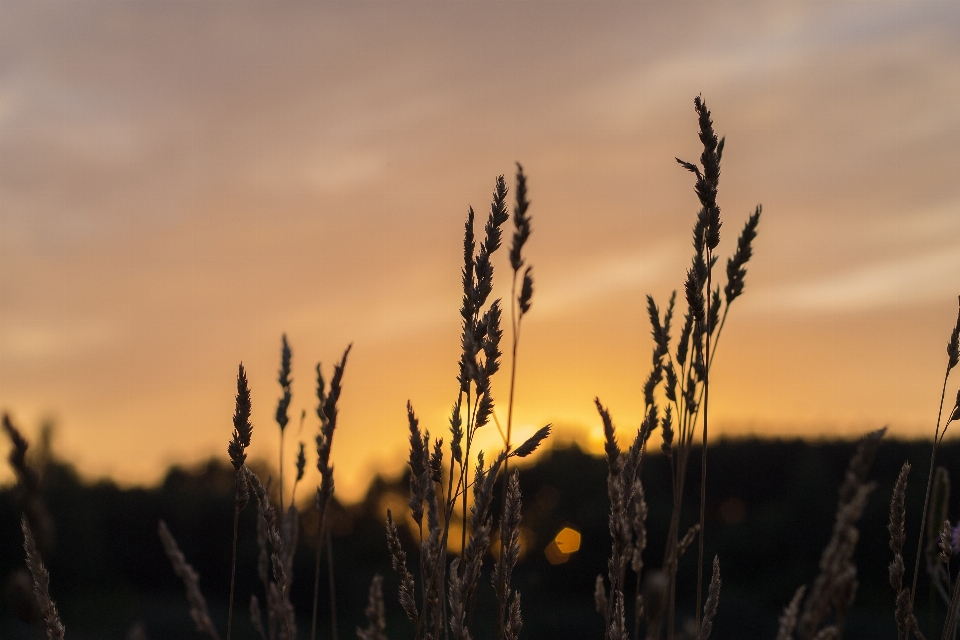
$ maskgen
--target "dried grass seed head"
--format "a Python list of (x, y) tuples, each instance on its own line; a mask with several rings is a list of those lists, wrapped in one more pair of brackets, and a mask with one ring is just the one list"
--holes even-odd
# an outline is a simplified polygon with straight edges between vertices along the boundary
[[(651, 332), (656, 347), (653, 353), (653, 364), (656, 365), (660, 363), (663, 357), (669, 353), (669, 325), (661, 324), (659, 310), (652, 296), (648, 294), (646, 297), (648, 314), (651, 325)], [(670, 309), (672, 312), (672, 305), (675, 295), (671, 297), (671, 304)]]
[(688, 352), (691, 333), (693, 325), (694, 317), (688, 306), (688, 310), (685, 314), (684, 318), (684, 322), (678, 342), (676, 352), (676, 359), (678, 364), (681, 368), (685, 366)]
[(411, 509), (411, 514), (418, 525), (422, 525), (423, 505), (426, 489), (425, 485), (426, 469), (424, 464), (426, 444), (419, 428), (419, 423), (411, 404), (408, 400), (407, 407), (408, 423), (410, 434), (409, 438), (410, 446), (409, 465), (411, 470), (410, 483), (410, 498), (408, 502)]
[(499, 175), (493, 197), (490, 214), (485, 225), (485, 238), (474, 262), (475, 280), (473, 303), (474, 313), (484, 305), (492, 289), (493, 283), (493, 266), (491, 260), (492, 254), (501, 246), (502, 236), (501, 226), (509, 219), (506, 204), (507, 188), (502, 176)]
[(517, 640), (522, 627), (522, 618), (520, 608), (520, 592), (515, 592), (510, 604), (504, 629), (504, 640)]
[(668, 360), (664, 366), (664, 377), (665, 375), (664, 391), (667, 399), (672, 402), (677, 402), (676, 390), (678, 381), (675, 368), (672, 362)]
[(644, 401), (645, 407), (655, 406), (655, 400), (654, 395), (656, 388), (663, 379), (663, 368), (661, 362), (657, 361), (654, 364), (649, 375), (644, 384)]
[(752, 242), (756, 238), (758, 225), (762, 210), (762, 206), (758, 205), (753, 213), (748, 218), (738, 239), (737, 248), (733, 256), (727, 261), (727, 283), (724, 289), (725, 298), (728, 305), (743, 293), (745, 285), (746, 265), (752, 256)]
[(527, 267), (523, 275), (521, 290), (518, 302), (521, 317), (530, 311), (532, 304), (532, 299), (534, 291), (534, 283), (532, 273), (532, 267)]
[(519, 486), (519, 471), (515, 469), (510, 475), (504, 505), (504, 509), (500, 524), (500, 539), (501, 549), (500, 558), (496, 563), (496, 568), (494, 573), (491, 577), (494, 589), (497, 593), (502, 606), (509, 594), (513, 570), (519, 557), (520, 550), (519, 533), (521, 518), (521, 496)]
[(291, 371), (291, 352), (285, 332), (282, 336), (281, 359), (281, 365), (278, 375), (278, 381), (282, 390), (282, 395), (278, 402), (275, 418), (279, 426), (282, 432), (289, 422), (288, 412), (292, 397), (291, 384), (292, 386)]
[(398, 599), (408, 618), (412, 623), (417, 624), (418, 615), (415, 597), (415, 582), (406, 565), (406, 554), (402, 549), (397, 528), (393, 520), (391, 512), (388, 508), (387, 513), (386, 533), (388, 549), (390, 554), (393, 568), (400, 578), (399, 595)]
[(513, 451), (510, 455), (522, 458), (532, 454), (538, 448), (542, 441), (550, 435), (552, 425), (548, 424), (537, 431), (534, 435), (529, 438), (519, 447)]
[(432, 482), (442, 482), (442, 463), (443, 453), (442, 451), (443, 439), (442, 438), (434, 440), (434, 448), (429, 460), (430, 478)]
[(909, 473), (911, 469), (910, 461), (905, 461), (901, 469), (895, 484), (891, 500), (890, 511), (890, 518), (888, 529), (890, 536), (890, 547), (895, 555), (901, 554), (905, 538), (905, 495)]
[(158, 527), (158, 533), (167, 556), (177, 576), (183, 581), (186, 591), (186, 595), (190, 608), (190, 614), (199, 632), (208, 634), (213, 640), (218, 640), (219, 636), (209, 614), (206, 601), (199, 587), (199, 575), (186, 560), (175, 539), (164, 521), (160, 519)]
[(9, 463), (15, 472), (19, 481), (27, 492), (32, 493), (39, 489), (39, 477), (35, 470), (26, 463), (26, 455), (29, 445), (27, 441), (13, 423), (8, 413), (3, 413), (2, 424), (12, 443), (12, 447), (8, 459)]
[(492, 255), (501, 246), (502, 236), (501, 226), (510, 219), (506, 202), (508, 191), (503, 174), (497, 177), (495, 189), (492, 198), (490, 213), (485, 228), (485, 238), (483, 247), (488, 255)]
[(785, 608), (779, 619), (779, 629), (775, 640), (793, 640), (793, 632), (797, 624), (800, 605), (805, 594), (806, 590), (806, 585), (801, 585), (796, 591), (790, 602)]
[(233, 438), (228, 446), (228, 453), (235, 470), (239, 472), (245, 461), (246, 457), (245, 450), (250, 444), (253, 426), (250, 421), (251, 407), (251, 395), (244, 368), (241, 362), (238, 373), (235, 412), (233, 419)]
[(712, 632), (713, 626), (713, 620), (716, 614), (718, 607), (721, 582), (718, 556), (715, 556), (713, 563), (713, 571), (711, 581), (708, 590), (708, 596), (704, 608), (704, 613), (699, 636), (699, 640), (707, 640)]
[(598, 613), (601, 613), (606, 619), (608, 606), (608, 601), (606, 587), (603, 576), (602, 574), (598, 574), (595, 583), (594, 597), (595, 607)]
[(296, 467), (297, 471), (296, 480), (298, 482), (303, 478), (305, 467), (306, 462), (305, 453), (305, 446), (302, 440), (299, 444), (299, 449), (296, 461)]
[(459, 396), (452, 409), (450, 421), (451, 433), (451, 453), (453, 460), (458, 463), (462, 463), (462, 444), (463, 434), (461, 409), (462, 407), (461, 398)]
[(45, 622), (48, 640), (63, 640), (65, 631), (55, 604), (49, 595), (49, 574), (43, 563), (38, 551), (30, 526), (25, 515), (21, 515), (21, 527), (24, 537), (24, 547), (26, 563), (33, 580), (33, 591)]
[[(956, 366), (960, 360), (960, 310), (958, 310), (958, 316), (956, 325), (951, 334), (951, 336), (947, 346), (948, 362), (947, 371), (949, 375), (950, 370)], [(960, 296), (958, 296), (958, 302), (960, 302)]]
[(517, 169), (515, 195), (516, 201), (513, 218), (515, 230), (510, 251), (510, 260), (513, 271), (517, 273), (524, 264), (522, 249), (531, 234), (531, 218), (526, 215), (530, 203), (527, 199), (526, 177), (521, 165), (517, 162)]
[(612, 475), (617, 468), (620, 452), (615, 435), (615, 429), (610, 415), (607, 409), (600, 402), (599, 398), (595, 398), (595, 404), (602, 420), (604, 435), (604, 447), (610, 472)]
[(494, 402), (489, 389), (489, 379), (484, 376), (481, 384), (478, 384), (478, 392), (481, 393), (477, 405), (476, 416), (472, 432), (469, 436), (472, 440), (473, 434), (480, 428), (486, 425), (493, 413), (494, 406)]
[(385, 609), (382, 589), (383, 577), (377, 573), (372, 579), (368, 594), (368, 602), (365, 612), (367, 623), (366, 629), (357, 628), (356, 632), (359, 640), (387, 640), (385, 633), (386, 622), (385, 617)]
[(463, 297), (461, 311), (462, 320), (468, 321), (472, 320), (475, 310), (473, 303), (475, 296), (475, 263), (474, 259), (475, 245), (474, 226), (475, 214), (473, 209), (469, 206), (467, 218), (464, 227), (464, 241), (463, 245), (464, 259), (464, 265), (462, 271), (462, 277)]
[(695, 268), (689, 268), (684, 286), (686, 299), (690, 315), (697, 325), (702, 325), (704, 318), (704, 309), (705, 303), (702, 288), (702, 284)]
[(951, 542), (953, 529), (949, 520), (945, 520), (941, 528), (938, 542), (940, 558), (945, 562), (949, 563), (952, 553), (952, 544)]
[[(935, 470), (928, 516), (931, 523), (941, 522), (948, 518), (951, 486), (950, 475), (946, 468), (938, 465)], [(927, 532), (927, 552), (932, 558), (936, 553), (936, 546), (939, 532), (933, 527), (928, 527)]]
[(674, 431), (672, 425), (672, 408), (669, 404), (665, 410), (665, 414), (661, 421), (662, 437), (663, 441), (662, 446), (662, 450), (665, 454), (669, 455), (671, 452), (674, 435)]
[(500, 299), (493, 302), (482, 317), (478, 326), (484, 332), (479, 341), (484, 354), (484, 363), (483, 372), (488, 380), (501, 368), (499, 359), (502, 354), (499, 349), (499, 345), (502, 338)]
[(326, 417), (323, 411), (323, 407), (326, 401), (327, 393), (325, 380), (322, 371), (322, 364), (318, 362), (315, 367), (316, 379), (316, 395), (318, 402), (316, 410), (316, 413), (321, 422), (321, 428), (326, 422)]
[(347, 360), (352, 347), (352, 343), (347, 346), (344, 352), (339, 363), (335, 364), (333, 374), (330, 385), (330, 391), (324, 399), (322, 407), (322, 411), (326, 419), (324, 426), (325, 430), (328, 431), (328, 437), (332, 438), (333, 432), (335, 428), (338, 412), (337, 404), (342, 391), (342, 380), (344, 373)]
[(720, 155), (722, 148), (714, 131), (710, 113), (701, 97), (697, 96), (694, 101), (700, 128), (699, 136), (703, 149), (700, 160), (704, 170), (702, 176), (698, 174), (695, 190), (707, 216), (707, 221), (705, 239), (707, 247), (711, 251), (718, 246), (720, 238), (720, 210), (716, 202), (720, 171)]

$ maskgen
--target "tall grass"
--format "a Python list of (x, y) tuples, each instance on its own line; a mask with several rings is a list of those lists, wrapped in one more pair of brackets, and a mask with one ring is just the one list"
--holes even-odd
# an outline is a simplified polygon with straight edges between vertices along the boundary
[[(393, 512), (386, 510), (386, 558), (400, 579), (396, 599), (410, 622), (404, 636), (420, 640), (468, 640), (483, 621), (497, 640), (517, 640), (522, 630), (521, 594), (513, 587), (513, 573), (520, 556), (523, 502), (518, 469), (510, 469), (510, 460), (531, 455), (552, 432), (548, 424), (517, 447), (511, 437), (522, 321), (533, 307), (534, 281), (524, 250), (532, 232), (526, 174), (518, 163), (511, 217), (506, 180), (497, 178), (481, 235), (475, 233), (476, 213), (469, 207), (464, 226), (457, 380), (445, 438), (432, 438), (408, 401), (407, 412), (410, 517), (416, 526), (417, 566), (410, 566)], [(623, 451), (610, 410), (595, 398), (604, 435), (611, 548), (606, 570), (596, 577), (594, 599), (608, 640), (675, 638), (710, 638), (720, 602), (720, 558), (704, 563), (711, 370), (732, 303), (742, 295), (761, 215), (760, 205), (746, 219), (726, 268), (726, 285), (713, 284), (722, 223), (717, 197), (725, 139), (717, 136), (707, 104), (698, 96), (694, 102), (702, 151), (698, 163), (677, 161), (695, 177), (694, 189), (700, 205), (693, 228), (693, 256), (684, 282), (682, 322), (675, 336), (676, 291), (662, 310), (651, 295), (645, 298), (653, 341), (651, 368), (643, 388), (643, 419)], [(278, 376), (281, 392), (275, 415), (281, 443), (278, 487), (258, 476), (245, 462), (252, 437), (252, 394), (243, 365), (238, 368), (233, 431), (226, 451), (235, 472), (233, 534), (226, 639), (232, 638), (238, 538), (255, 535), (259, 552), (257, 570), (263, 592), (249, 595), (250, 624), (262, 640), (294, 640), (301, 636), (290, 594), (301, 525), (295, 494), (307, 463), (304, 443), (300, 441), (295, 463), (297, 473), (286, 504), (284, 439), (292, 400), (293, 351), (283, 335)], [(937, 452), (951, 422), (960, 420), (960, 393), (943, 421), (948, 379), (960, 359), (960, 315), (947, 343), (948, 357), (934, 439), (911, 586), (905, 581), (906, 490), (911, 464), (905, 461), (894, 487), (888, 527), (893, 558), (888, 573), (894, 593), (892, 621), (901, 640), (924, 637), (913, 611), (921, 554), (933, 587), (946, 606), (942, 639), (955, 639), (960, 622), (960, 574), (953, 571), (950, 560), (960, 553), (960, 526), (948, 521), (948, 472), (935, 466)], [(832, 532), (812, 581), (799, 586), (780, 616), (777, 640), (824, 640), (841, 637), (859, 585), (853, 556), (859, 537), (858, 523), (876, 485), (867, 478), (884, 430), (878, 430), (860, 440), (841, 484)], [(321, 556), (326, 541), (332, 638), (337, 637), (333, 551), (327, 517), (334, 490), (333, 443), (349, 345), (327, 381), (316, 364), (317, 468), (321, 475), (313, 505), (317, 518), (310, 640), (318, 636)], [(1, 424), (14, 445), (9, 460), (16, 473), (24, 514), (21, 521), (26, 561), (48, 639), (63, 639), (65, 630), (49, 591), (50, 577), (42, 560), (50, 519), (38, 497), (38, 475), (27, 462), (28, 443), (6, 414)], [(651, 435), (659, 428), (670, 470), (671, 510), (660, 567), (648, 567), (644, 557), (648, 540), (643, 464)], [(503, 243), (504, 227), (511, 219), (510, 360), (505, 426), (498, 418), (492, 385), (502, 366), (503, 300), (494, 299), (494, 258)], [(208, 611), (199, 577), (161, 520), (157, 530), (174, 572), (183, 580), (189, 609), (198, 631), (216, 640), (221, 637)], [(697, 542), (696, 594), (692, 629), (679, 628), (678, 563)], [(383, 576), (376, 575), (369, 586), (365, 627), (355, 630), (360, 640), (387, 640)], [(699, 519), (688, 523), (683, 507), (690, 455), (700, 443)], [(490, 460), (475, 450), (478, 430), (498, 428), (504, 448)], [(255, 532), (240, 530), (240, 516), (253, 495), (257, 508)], [(491, 610), (481, 610), (481, 576), (488, 571), (493, 593)], [(496, 486), (502, 487), (499, 505), (494, 506)], [(704, 599), (704, 571), (711, 573)]]
[[(710, 635), (720, 586), (718, 558), (714, 558), (707, 605), (701, 618), (707, 466), (707, 447), (709, 408), (709, 374), (730, 306), (744, 291), (746, 271), (761, 214), (760, 206), (748, 217), (733, 254), (727, 262), (727, 279), (722, 300), (719, 286), (713, 288), (713, 274), (722, 223), (717, 197), (721, 163), (725, 140), (715, 134), (711, 113), (699, 95), (694, 101), (702, 150), (699, 165), (677, 159), (678, 164), (695, 175), (695, 192), (701, 205), (693, 229), (694, 255), (684, 283), (686, 309), (674, 352), (671, 348), (676, 292), (672, 294), (663, 315), (652, 296), (647, 295), (647, 308), (654, 344), (652, 367), (643, 389), (644, 418), (628, 451), (622, 455), (615, 438), (615, 429), (609, 412), (597, 398), (596, 403), (603, 424), (609, 473), (607, 490), (610, 503), (610, 527), (612, 546), (606, 581), (598, 575), (595, 597), (597, 608), (605, 618), (608, 640), (620, 640), (629, 637), (625, 623), (627, 566), (634, 572), (633, 637), (640, 637), (641, 617), (645, 619), (648, 637), (659, 638), (665, 622), (667, 639), (676, 637), (678, 562), (694, 540), (698, 540), (698, 569), (695, 629), (704, 640)], [(643, 588), (643, 552), (646, 546), (646, 513), (641, 475), (643, 457), (651, 434), (659, 427), (662, 434), (662, 451), (671, 459), (673, 503), (662, 568), (649, 573)], [(692, 524), (681, 538), (680, 532), (687, 467), (698, 427), (701, 435), (701, 475), (699, 521)]]
[[(548, 424), (517, 448), (512, 448), (511, 432), (517, 358), (521, 321), (532, 305), (533, 283), (531, 267), (519, 272), (524, 265), (523, 248), (531, 234), (525, 173), (518, 163), (513, 219), (515, 228), (509, 256), (513, 273), (511, 297), (512, 356), (506, 431), (500, 430), (505, 449), (486, 467), (483, 452), (477, 452), (471, 478), (471, 452), (477, 432), (496, 420), (492, 380), (501, 368), (501, 300), (488, 301), (493, 289), (493, 256), (502, 245), (502, 226), (510, 219), (506, 203), (508, 192), (503, 175), (497, 179), (479, 250), (474, 230), (475, 212), (469, 207), (464, 229), (463, 250), (460, 353), (457, 377), (459, 384), (450, 419), (449, 464), (443, 468), (443, 439), (430, 440), (429, 431), (422, 431), (411, 404), (407, 404), (410, 447), (410, 512), (419, 532), (419, 603), (416, 575), (409, 570), (392, 513), (387, 511), (387, 541), (394, 569), (400, 577), (399, 600), (413, 627), (415, 640), (451, 636), (457, 640), (469, 639), (484, 556), (490, 547), (494, 524), (492, 505), (494, 488), (501, 475), (505, 485), (499, 516), (499, 553), (492, 573), (497, 607), (492, 616), (497, 640), (517, 639), (522, 625), (519, 594), (511, 588), (511, 577), (520, 553), (519, 533), (522, 503), (518, 472), (509, 473), (510, 458), (529, 456), (551, 432)], [(462, 517), (459, 556), (448, 562), (448, 543), (456, 507), (460, 505)], [(471, 488), (473, 497), (468, 528), (467, 517)]]
[[(947, 385), (951, 372), (960, 362), (960, 310), (946, 347), (947, 360), (934, 437), (918, 540), (912, 583), (909, 589), (903, 585), (904, 571), (903, 547), (906, 539), (904, 524), (906, 508), (905, 499), (907, 480), (911, 467), (909, 461), (905, 462), (895, 486), (890, 509), (890, 546), (895, 556), (889, 567), (890, 583), (896, 595), (895, 619), (900, 640), (904, 640), (912, 635), (918, 638), (924, 637), (914, 613), (915, 598), (924, 538), (928, 514), (932, 516), (930, 525), (938, 527), (929, 531), (926, 569), (931, 577), (932, 584), (946, 605), (946, 617), (941, 636), (945, 640), (955, 638), (960, 624), (960, 572), (953, 578), (951, 574), (950, 560), (953, 550), (957, 548), (957, 537), (960, 533), (960, 523), (956, 528), (946, 519), (949, 483), (946, 469), (936, 467), (936, 454), (951, 422), (960, 420), (960, 390), (958, 390), (955, 405), (948, 413), (942, 431), (943, 409)], [(931, 494), (936, 490), (935, 499), (931, 502)]]

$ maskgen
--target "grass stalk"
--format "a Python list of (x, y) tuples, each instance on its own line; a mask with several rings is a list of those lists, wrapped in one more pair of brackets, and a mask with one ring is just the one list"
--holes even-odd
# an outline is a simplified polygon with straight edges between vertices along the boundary
[(318, 523), (317, 540), (315, 559), (315, 566), (313, 592), (312, 614), (311, 623), (311, 632), (310, 636), (311, 640), (316, 640), (316, 634), (318, 607), (319, 582), (320, 578), (320, 562), (323, 538), (322, 523)]
[(235, 591), (236, 563), (239, 515), (240, 510), (239, 502), (235, 501), (235, 509), (233, 525), (232, 559), (231, 562), (231, 576), (228, 609), (227, 633), (226, 638), (230, 640), (232, 629), (232, 620)]
[(251, 409), (251, 395), (244, 367), (241, 362), (238, 369), (237, 386), (237, 392), (235, 400), (235, 413), (233, 419), (234, 427), (231, 440), (228, 445), (228, 453), (236, 474), (234, 529), (232, 552), (232, 564), (231, 573), (230, 596), (228, 607), (228, 627), (227, 640), (229, 640), (232, 629), (232, 618), (235, 584), (236, 562), (236, 550), (237, 546), (239, 513), (245, 507), (249, 499), (249, 490), (244, 465), (246, 458), (245, 450), (250, 444), (253, 426), (250, 421)]
[[(701, 465), (700, 507), (699, 520), (700, 528), (698, 538), (698, 568), (696, 612), (696, 627), (701, 628), (701, 608), (703, 585), (703, 568), (705, 525), (706, 481), (708, 441), (709, 378), (709, 359), (712, 328), (708, 326), (706, 332), (706, 339), (703, 391), (704, 395), (703, 406), (703, 415)], [(707, 277), (706, 318), (711, 318), (712, 264), (712, 251), (708, 246), (707, 255), (707, 262), (708, 266)]]
[(936, 457), (940, 440), (940, 427), (946, 388), (951, 368), (948, 366), (943, 383), (937, 422), (931, 455), (930, 468), (925, 493), (925, 497), (921, 519), (921, 526), (919, 531), (916, 557), (911, 589), (910, 609), (913, 610), (915, 602), (915, 596), (924, 536), (928, 506), (933, 483)]
[(334, 557), (332, 547), (332, 534), (330, 528), (326, 526), (327, 559), (328, 569), (328, 583), (330, 595), (330, 607), (332, 640), (338, 640), (338, 630), (334, 569)]

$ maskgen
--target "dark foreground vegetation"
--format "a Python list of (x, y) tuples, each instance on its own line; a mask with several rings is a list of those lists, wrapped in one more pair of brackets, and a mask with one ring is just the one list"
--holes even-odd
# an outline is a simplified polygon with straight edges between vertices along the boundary
[[(493, 297), (494, 260), (510, 218), (506, 181), (498, 176), (481, 242), (472, 206), (464, 224), (460, 353), (445, 465), (443, 440), (423, 430), (409, 401), (407, 407), (410, 449), (408, 477), (392, 483), (377, 479), (362, 504), (347, 509), (336, 502), (331, 454), (348, 345), (327, 384), (317, 363), (317, 467), (321, 475), (313, 507), (286, 502), (282, 468), (274, 485), (267, 468), (246, 462), (252, 434), (251, 393), (242, 363), (238, 369), (233, 433), (227, 449), (231, 467), (215, 460), (199, 471), (172, 470), (159, 490), (121, 491), (108, 484), (84, 488), (70, 468), (43, 454), (28, 464), (28, 444), (5, 413), (2, 425), (14, 444), (9, 460), (18, 477), (0, 535), (15, 541), (18, 515), (27, 571), (4, 544), (1, 568), (10, 567), (6, 591), (11, 613), (45, 626), (47, 640), (65, 640), (65, 623), (79, 637), (173, 638), (202, 633), (214, 640), (249, 637), (271, 640), (317, 639), (318, 621), (329, 621), (329, 638), (355, 634), (361, 640), (387, 640), (388, 636), (435, 640), (548, 638), (660, 639), (674, 640), (775, 637), (779, 640), (839, 640), (845, 636), (923, 640), (936, 624), (943, 640), (955, 640), (960, 622), (960, 573), (953, 577), (960, 551), (960, 526), (951, 524), (950, 478), (960, 447), (940, 446), (950, 422), (960, 420), (960, 392), (953, 407), (944, 403), (950, 373), (960, 362), (960, 315), (947, 343), (948, 358), (931, 452), (921, 444), (883, 443), (881, 428), (854, 445), (741, 441), (708, 448), (709, 374), (731, 303), (742, 294), (762, 207), (749, 214), (726, 265), (726, 285), (713, 284), (721, 224), (717, 194), (725, 139), (715, 133), (711, 114), (700, 96), (694, 100), (702, 149), (699, 164), (676, 160), (693, 175), (700, 207), (692, 233), (694, 254), (683, 285), (685, 312), (672, 294), (663, 311), (646, 296), (654, 346), (651, 370), (643, 387), (644, 416), (634, 436), (619, 444), (611, 413), (595, 398), (604, 433), (604, 460), (595, 459), (576, 449), (556, 450), (522, 473), (511, 460), (530, 456), (552, 433), (547, 424), (522, 444), (511, 440), (515, 377), (521, 322), (533, 305), (534, 278), (523, 249), (532, 231), (525, 173), (518, 163), (509, 261), (512, 272), (509, 303)], [(291, 400), (292, 350), (283, 336), (278, 381), (282, 390), (276, 413), (282, 453)], [(493, 420), (503, 439), (503, 450), (488, 461), (471, 446), (477, 431)], [(510, 352), (505, 428), (497, 421), (491, 381)], [(11, 637), (37, 634), (6, 615), (4, 632)], [(928, 471), (921, 502), (916, 482), (908, 482), (911, 465)], [(301, 443), (292, 496), (307, 464)], [(662, 446), (651, 450), (647, 440), (658, 429)], [(679, 333), (672, 333), (675, 309), (683, 318)], [(510, 346), (500, 345), (508, 319)], [(321, 593), (321, 559), (328, 565)], [(382, 580), (387, 558), (394, 572)], [(249, 623), (239, 613), (248, 601)]]
[[(157, 521), (165, 520), (198, 574), (215, 623), (225, 629), (231, 563), (230, 548), (222, 542), (232, 536), (235, 472), (227, 463), (214, 461), (195, 469), (173, 468), (158, 488), (123, 490), (108, 482), (83, 484), (69, 464), (49, 459), (42, 466), (42, 498), (52, 522), (44, 556), (51, 575), (51, 589), (70, 639), (144, 637), (152, 639), (201, 637), (190, 617), (182, 583), (174, 573), (157, 536)], [(797, 587), (815, 578), (822, 548), (830, 537), (838, 490), (855, 444), (731, 440), (710, 448), (711, 483), (716, 489), (708, 494), (706, 552), (723, 558), (723, 591), (712, 638), (774, 638), (779, 614)], [(610, 541), (605, 461), (572, 448), (549, 450), (536, 465), (520, 471), (525, 495), (523, 550), (513, 580), (524, 595), (524, 638), (602, 637), (604, 622), (593, 606), (594, 579), (607, 565)], [(363, 502), (346, 506), (333, 502), (328, 516), (332, 531), (339, 637), (352, 638), (358, 625), (362, 626), (371, 576), (383, 573), (388, 635), (406, 637), (409, 625), (395, 597), (398, 578), (390, 570), (383, 523), (386, 508), (405, 504), (409, 479), (374, 479)], [(848, 638), (896, 638), (893, 597), (886, 568), (892, 558), (887, 528), (891, 492), (903, 460), (913, 461), (917, 480), (927, 471), (931, 444), (888, 440), (881, 444), (870, 478), (878, 483), (860, 523), (861, 538), (855, 554), (860, 586), (847, 626)], [(0, 491), (0, 577), (3, 589), (0, 638), (42, 638), (23, 557), (19, 507), (13, 489)], [(306, 612), (297, 627), (309, 630), (317, 512), (303, 507), (291, 594), (298, 611)], [(666, 456), (650, 455), (645, 463), (648, 526), (658, 531), (668, 527), (672, 500)], [(241, 602), (263, 591), (256, 574), (258, 548), (250, 535), (239, 537), (237, 591)], [(582, 533), (582, 547), (561, 564), (551, 565), (544, 550), (564, 526)], [(681, 613), (692, 618), (695, 593), (683, 593), (682, 585), (695, 584), (696, 556), (688, 553), (679, 563)], [(327, 576), (321, 582), (321, 638), (331, 638)], [(937, 462), (947, 468), (960, 468), (960, 443), (943, 444)], [(929, 583), (921, 568), (916, 610), (922, 622), (928, 613)], [(245, 606), (235, 613), (235, 637), (254, 638)], [(649, 566), (657, 566), (664, 553), (662, 538), (652, 537), (645, 555)], [(922, 505), (924, 485), (919, 480), (908, 485), (907, 505)], [(915, 540), (921, 509), (908, 507), (907, 534)], [(698, 449), (693, 450), (691, 463), (692, 495), (698, 485)], [(240, 530), (254, 530), (254, 514), (250, 509), (241, 515)], [(495, 597), (489, 582), (481, 581), (478, 597), (490, 601)], [(696, 520), (697, 501), (691, 498), (687, 521)], [(480, 638), (485, 632), (482, 621), (474, 620)], [(956, 477), (952, 479), (953, 495), (960, 495)], [(417, 548), (408, 536), (406, 548)]]

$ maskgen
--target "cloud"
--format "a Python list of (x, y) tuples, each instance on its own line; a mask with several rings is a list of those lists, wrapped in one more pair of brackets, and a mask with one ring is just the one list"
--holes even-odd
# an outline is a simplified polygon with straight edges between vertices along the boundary
[(954, 246), (934, 252), (865, 265), (809, 281), (757, 291), (745, 303), (753, 312), (805, 313), (830, 313), (879, 310), (902, 305), (947, 300), (960, 289), (960, 246)]
[(649, 285), (655, 282), (675, 264), (682, 250), (680, 244), (673, 247), (662, 247), (654, 251), (602, 257), (593, 261), (570, 266), (566, 271), (537, 289), (535, 299), (538, 314), (547, 317), (569, 314), (569, 310), (622, 292), (638, 290), (642, 284)]

